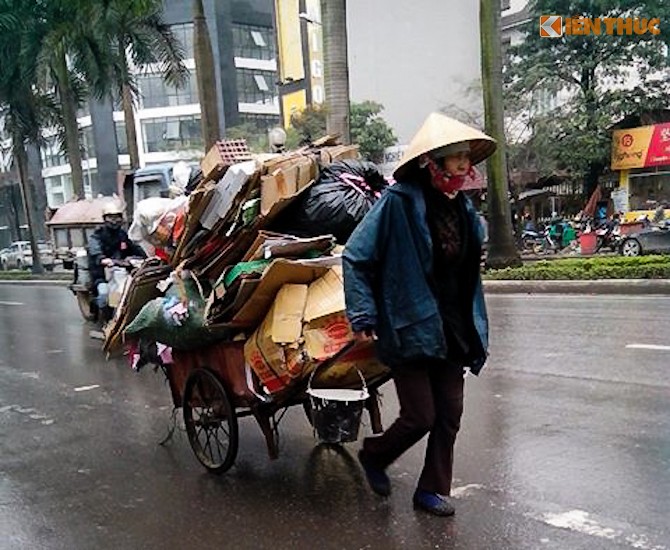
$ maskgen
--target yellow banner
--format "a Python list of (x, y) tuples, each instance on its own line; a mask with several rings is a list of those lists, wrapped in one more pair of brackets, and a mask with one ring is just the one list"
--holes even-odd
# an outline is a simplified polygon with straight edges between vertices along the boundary
[(612, 170), (619, 170), (644, 167), (648, 151), (652, 138), (654, 126), (645, 126), (623, 130), (617, 130), (613, 132), (613, 136), (611, 166)]
[(296, 81), (305, 78), (302, 49), (300, 20), (299, 15), (299, 4), (298, 0), (276, 0), (275, 4), (276, 14), (279, 52), (280, 77), (283, 83), (288, 80), (292, 80)]

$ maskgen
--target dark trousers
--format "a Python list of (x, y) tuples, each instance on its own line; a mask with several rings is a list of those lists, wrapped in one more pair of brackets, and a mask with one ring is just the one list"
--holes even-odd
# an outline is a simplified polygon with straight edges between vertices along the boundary
[(447, 496), (451, 491), (454, 446), (463, 410), (463, 390), (464, 386), (463, 369), (443, 363), (429, 365), (421, 364), (410, 364), (395, 369), (393, 375), (400, 406), (399, 418), (381, 435), (364, 439), (362, 452), (366, 461), (373, 466), (384, 469), (427, 434), (429, 434), (423, 468), (417, 488)]

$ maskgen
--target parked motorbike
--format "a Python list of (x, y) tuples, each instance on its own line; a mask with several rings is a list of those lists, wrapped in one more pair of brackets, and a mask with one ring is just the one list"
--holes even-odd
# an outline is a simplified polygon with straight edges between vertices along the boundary
[(524, 230), (521, 237), (522, 247), (524, 251), (540, 255), (549, 253), (550, 252), (556, 253), (563, 248), (562, 247), (558, 237), (552, 234), (552, 230), (548, 227), (542, 231), (538, 231)]
[(595, 229), (595, 232), (597, 237), (596, 252), (604, 249), (608, 249), (614, 252), (618, 251), (621, 244), (622, 237), (621, 236), (619, 223), (609, 223), (607, 224), (603, 224)]
[(544, 233), (539, 231), (529, 230), (524, 230), (521, 235), (521, 247), (523, 251), (535, 253), (538, 249), (543, 247), (544, 237)]

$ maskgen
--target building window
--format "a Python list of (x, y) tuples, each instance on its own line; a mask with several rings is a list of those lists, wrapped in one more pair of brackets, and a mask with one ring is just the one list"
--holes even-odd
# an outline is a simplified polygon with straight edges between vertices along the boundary
[(142, 104), (143, 108), (169, 107), (173, 106), (195, 104), (199, 103), (195, 74), (189, 74), (186, 82), (184, 86), (180, 88), (176, 88), (167, 84), (160, 75), (147, 74), (138, 76), (138, 82), (142, 98)]
[(84, 190), (87, 196), (87, 197), (92, 195), (93, 189), (98, 189), (98, 179), (97, 170), (93, 170), (89, 169), (83, 171), (83, 176)]
[(271, 115), (248, 113), (240, 113), (239, 118), (240, 124), (250, 125), (254, 127), (259, 131), (266, 131), (274, 127), (281, 125), (280, 117), (275, 115)]
[(80, 140), (82, 151), (83, 158), (86, 159), (95, 158), (96, 156), (95, 141), (93, 133), (93, 126), (88, 126), (81, 129), (80, 132), (81, 135)]
[(203, 145), (201, 130), (200, 115), (192, 115), (194, 116), (166, 117), (146, 120), (142, 122), (142, 128), (146, 153), (169, 151), (202, 149)]
[(115, 122), (115, 126), (117, 149), (117, 155), (125, 155), (129, 154), (128, 144), (126, 131), (126, 127), (125, 122)]
[(64, 165), (67, 163), (65, 155), (61, 150), (56, 137), (48, 137), (45, 144), (41, 149), (42, 164), (44, 168)]
[(48, 205), (52, 208), (56, 207), (68, 201), (72, 196), (72, 182), (71, 177), (68, 173), (64, 175), (61, 175), (44, 178), (45, 187), (47, 195), (47, 199)]
[(194, 28), (192, 23), (186, 23), (184, 24), (172, 25), (170, 28), (175, 36), (182, 46), (185, 52), (184, 59), (194, 59)]
[(276, 59), (276, 51), (274, 34), (272, 28), (235, 24), (233, 27), (234, 57), (268, 60)]
[(276, 82), (277, 78), (277, 73), (273, 71), (266, 71), (242, 68), (236, 69), (237, 83), (238, 101), (242, 103), (271, 104), (276, 103), (278, 94)]

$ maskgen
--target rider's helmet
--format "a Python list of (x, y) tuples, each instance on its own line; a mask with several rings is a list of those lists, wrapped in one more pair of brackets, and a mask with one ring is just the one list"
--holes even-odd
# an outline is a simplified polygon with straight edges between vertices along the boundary
[(123, 209), (120, 204), (116, 201), (109, 201), (104, 205), (102, 213), (103, 219), (108, 216), (123, 216)]
[(104, 205), (102, 213), (103, 219), (107, 227), (113, 230), (117, 230), (123, 225), (123, 209), (120, 203), (116, 201), (109, 201)]

